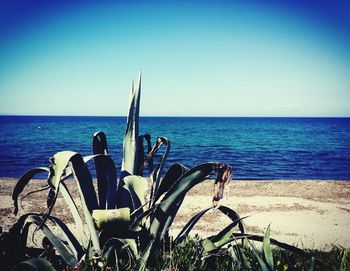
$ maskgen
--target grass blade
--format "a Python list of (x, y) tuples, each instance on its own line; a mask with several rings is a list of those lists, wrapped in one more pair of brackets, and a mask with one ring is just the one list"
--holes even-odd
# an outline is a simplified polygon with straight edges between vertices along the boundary
[(269, 225), (266, 230), (264, 235), (263, 244), (263, 250), (265, 259), (271, 270), (274, 270), (273, 254), (272, 253), (270, 241), (270, 225)]
[(254, 244), (247, 239), (248, 243), (248, 244), (252, 250), (254, 254), (257, 259), (260, 266), (260, 270), (265, 271), (269, 271), (269, 268), (268, 267), (263, 260), (259, 254), (259, 252), (254, 245)]
[(151, 252), (152, 248), (153, 248), (154, 240), (151, 240), (148, 245), (144, 251), (142, 255), (138, 260), (135, 269), (137, 271), (141, 271), (145, 270), (147, 262)]

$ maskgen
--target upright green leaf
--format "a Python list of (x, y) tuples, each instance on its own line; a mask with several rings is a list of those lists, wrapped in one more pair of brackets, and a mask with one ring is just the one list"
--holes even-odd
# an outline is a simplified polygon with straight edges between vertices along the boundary
[(137, 271), (141, 271), (145, 270), (148, 259), (151, 253), (152, 247), (153, 249), (154, 240), (152, 240), (148, 245), (146, 248), (143, 252), (141, 256), (138, 260), (135, 269)]
[[(137, 175), (143, 176), (144, 167), (147, 166), (149, 172), (149, 176), (152, 172), (153, 170), (153, 159), (146, 161), (145, 158), (144, 141), (146, 141), (147, 145), (147, 154), (150, 153), (150, 152), (152, 148), (151, 142), (151, 138), (150, 134), (143, 134), (145, 135), (140, 135), (138, 141), (138, 158), (137, 163), (138, 167), (137, 171)], [(146, 162), (147, 164), (144, 163)]]
[(266, 230), (264, 235), (263, 244), (263, 250), (265, 259), (271, 270), (274, 270), (273, 254), (272, 253), (270, 241), (270, 225), (269, 225)]
[(265, 271), (269, 271), (269, 268), (268, 267), (259, 254), (259, 252), (256, 248), (253, 243), (248, 240), (247, 240), (249, 245), (258, 261), (258, 262), (260, 266), (260, 270)]
[(152, 183), (150, 199), (150, 206), (154, 205), (155, 201), (154, 200), (156, 194), (157, 196), (160, 180), (160, 174), (163, 167), (166, 159), (170, 150), (170, 143), (168, 139), (164, 137), (158, 137), (155, 145), (152, 149), (148, 155), (147, 159), (153, 159), (153, 157), (158, 150), (159, 150), (162, 145), (166, 146), (165, 150), (157, 167), (152, 173), (150, 177), (151, 177), (151, 183)]
[[(102, 160), (98, 158), (94, 158), (97, 182), (98, 190), (99, 207), (101, 208), (105, 208), (106, 207), (107, 185), (107, 177), (105, 174), (105, 167), (103, 162)], [(102, 154), (106, 155), (108, 154), (107, 145), (107, 140), (105, 134), (102, 132), (96, 132), (93, 136), (93, 154)]]
[(99, 168), (100, 174), (100, 178), (97, 183), (105, 182), (102, 186), (98, 187), (99, 199), (99, 209), (111, 209), (116, 207), (117, 199), (117, 186), (118, 184), (115, 164), (112, 159), (108, 155), (101, 154), (96, 156), (94, 160), (97, 162)]
[(64, 183), (61, 183), (60, 188), (60, 192), (68, 206), (70, 210), (74, 220), (77, 229), (81, 229), (79, 230), (78, 231), (78, 238), (82, 244), (82, 246), (86, 248), (88, 245), (89, 240), (88, 240), (84, 230), (84, 224), (77, 205), (76, 204), (73, 198)]
[(140, 96), (141, 92), (141, 74), (140, 72), (136, 88), (132, 85), (131, 92), (131, 96), (129, 108), (129, 112), (127, 122), (123, 145), (122, 173), (121, 179), (129, 174), (133, 175), (137, 173), (138, 147), (139, 125)]
[(93, 210), (98, 209), (97, 197), (92, 183), (92, 179), (90, 174), (80, 154), (75, 154), (70, 160), (71, 164), (70, 165), (72, 171), (80, 194), (80, 197), (85, 218), (90, 234), (90, 237), (93, 245), (93, 249), (98, 253), (102, 252), (101, 251), (100, 246), (97, 234), (91, 214)]
[(95, 190), (92, 182), (92, 178), (91, 175), (80, 154), (76, 153), (70, 160), (71, 163), (70, 166), (73, 172), (81, 198), (84, 202), (90, 213), (92, 213), (93, 210), (98, 209), (98, 202)]

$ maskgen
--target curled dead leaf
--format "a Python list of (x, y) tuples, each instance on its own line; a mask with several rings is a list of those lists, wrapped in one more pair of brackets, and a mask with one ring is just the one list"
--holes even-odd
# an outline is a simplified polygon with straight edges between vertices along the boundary
[(216, 202), (223, 198), (224, 193), (224, 189), (226, 182), (230, 181), (232, 177), (232, 167), (226, 164), (222, 164), (220, 163), (217, 168), (217, 177), (214, 184), (214, 189), (213, 204), (216, 205)]

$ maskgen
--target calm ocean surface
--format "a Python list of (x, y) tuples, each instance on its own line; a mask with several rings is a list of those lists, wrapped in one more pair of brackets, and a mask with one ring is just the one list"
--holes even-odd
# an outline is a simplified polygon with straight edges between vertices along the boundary
[[(233, 166), (235, 179), (319, 179), (350, 180), (350, 118), (209, 118), (187, 117), (143, 117), (140, 121), (140, 134), (148, 133), (152, 135), (153, 143), (157, 135), (166, 136), (171, 142), (171, 150), (165, 168), (176, 162), (191, 166), (208, 161), (223, 161)], [(126, 117), (88, 117), (0, 116), (1, 147), (0, 152), (0, 177), (19, 177), (28, 170), (34, 167), (49, 165), (48, 158), (59, 151), (70, 150), (79, 152), (83, 155), (91, 154), (92, 135), (97, 131), (104, 131), (107, 136), (109, 151), (115, 161), (119, 173), (122, 153), (122, 143)]]

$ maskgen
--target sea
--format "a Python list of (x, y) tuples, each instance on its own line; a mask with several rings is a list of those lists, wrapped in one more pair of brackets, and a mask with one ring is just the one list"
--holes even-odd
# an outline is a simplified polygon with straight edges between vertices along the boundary
[[(167, 137), (171, 143), (171, 149), (164, 170), (174, 163), (180, 163), (190, 167), (210, 161), (216, 161), (225, 162), (233, 167), (233, 179), (254, 180), (350, 180), (350, 118), (256, 118), (206, 117), (140, 117), (140, 134), (151, 133), (153, 144), (158, 136)], [(116, 165), (119, 175), (122, 156), (122, 146), (125, 129), (126, 117), (28, 116), (0, 116), (0, 177), (18, 178), (27, 171), (35, 167), (49, 165), (49, 158), (59, 151), (68, 150), (79, 152), (83, 155), (88, 155), (92, 153), (92, 135), (98, 131), (103, 131), (107, 135), (108, 150)]]

